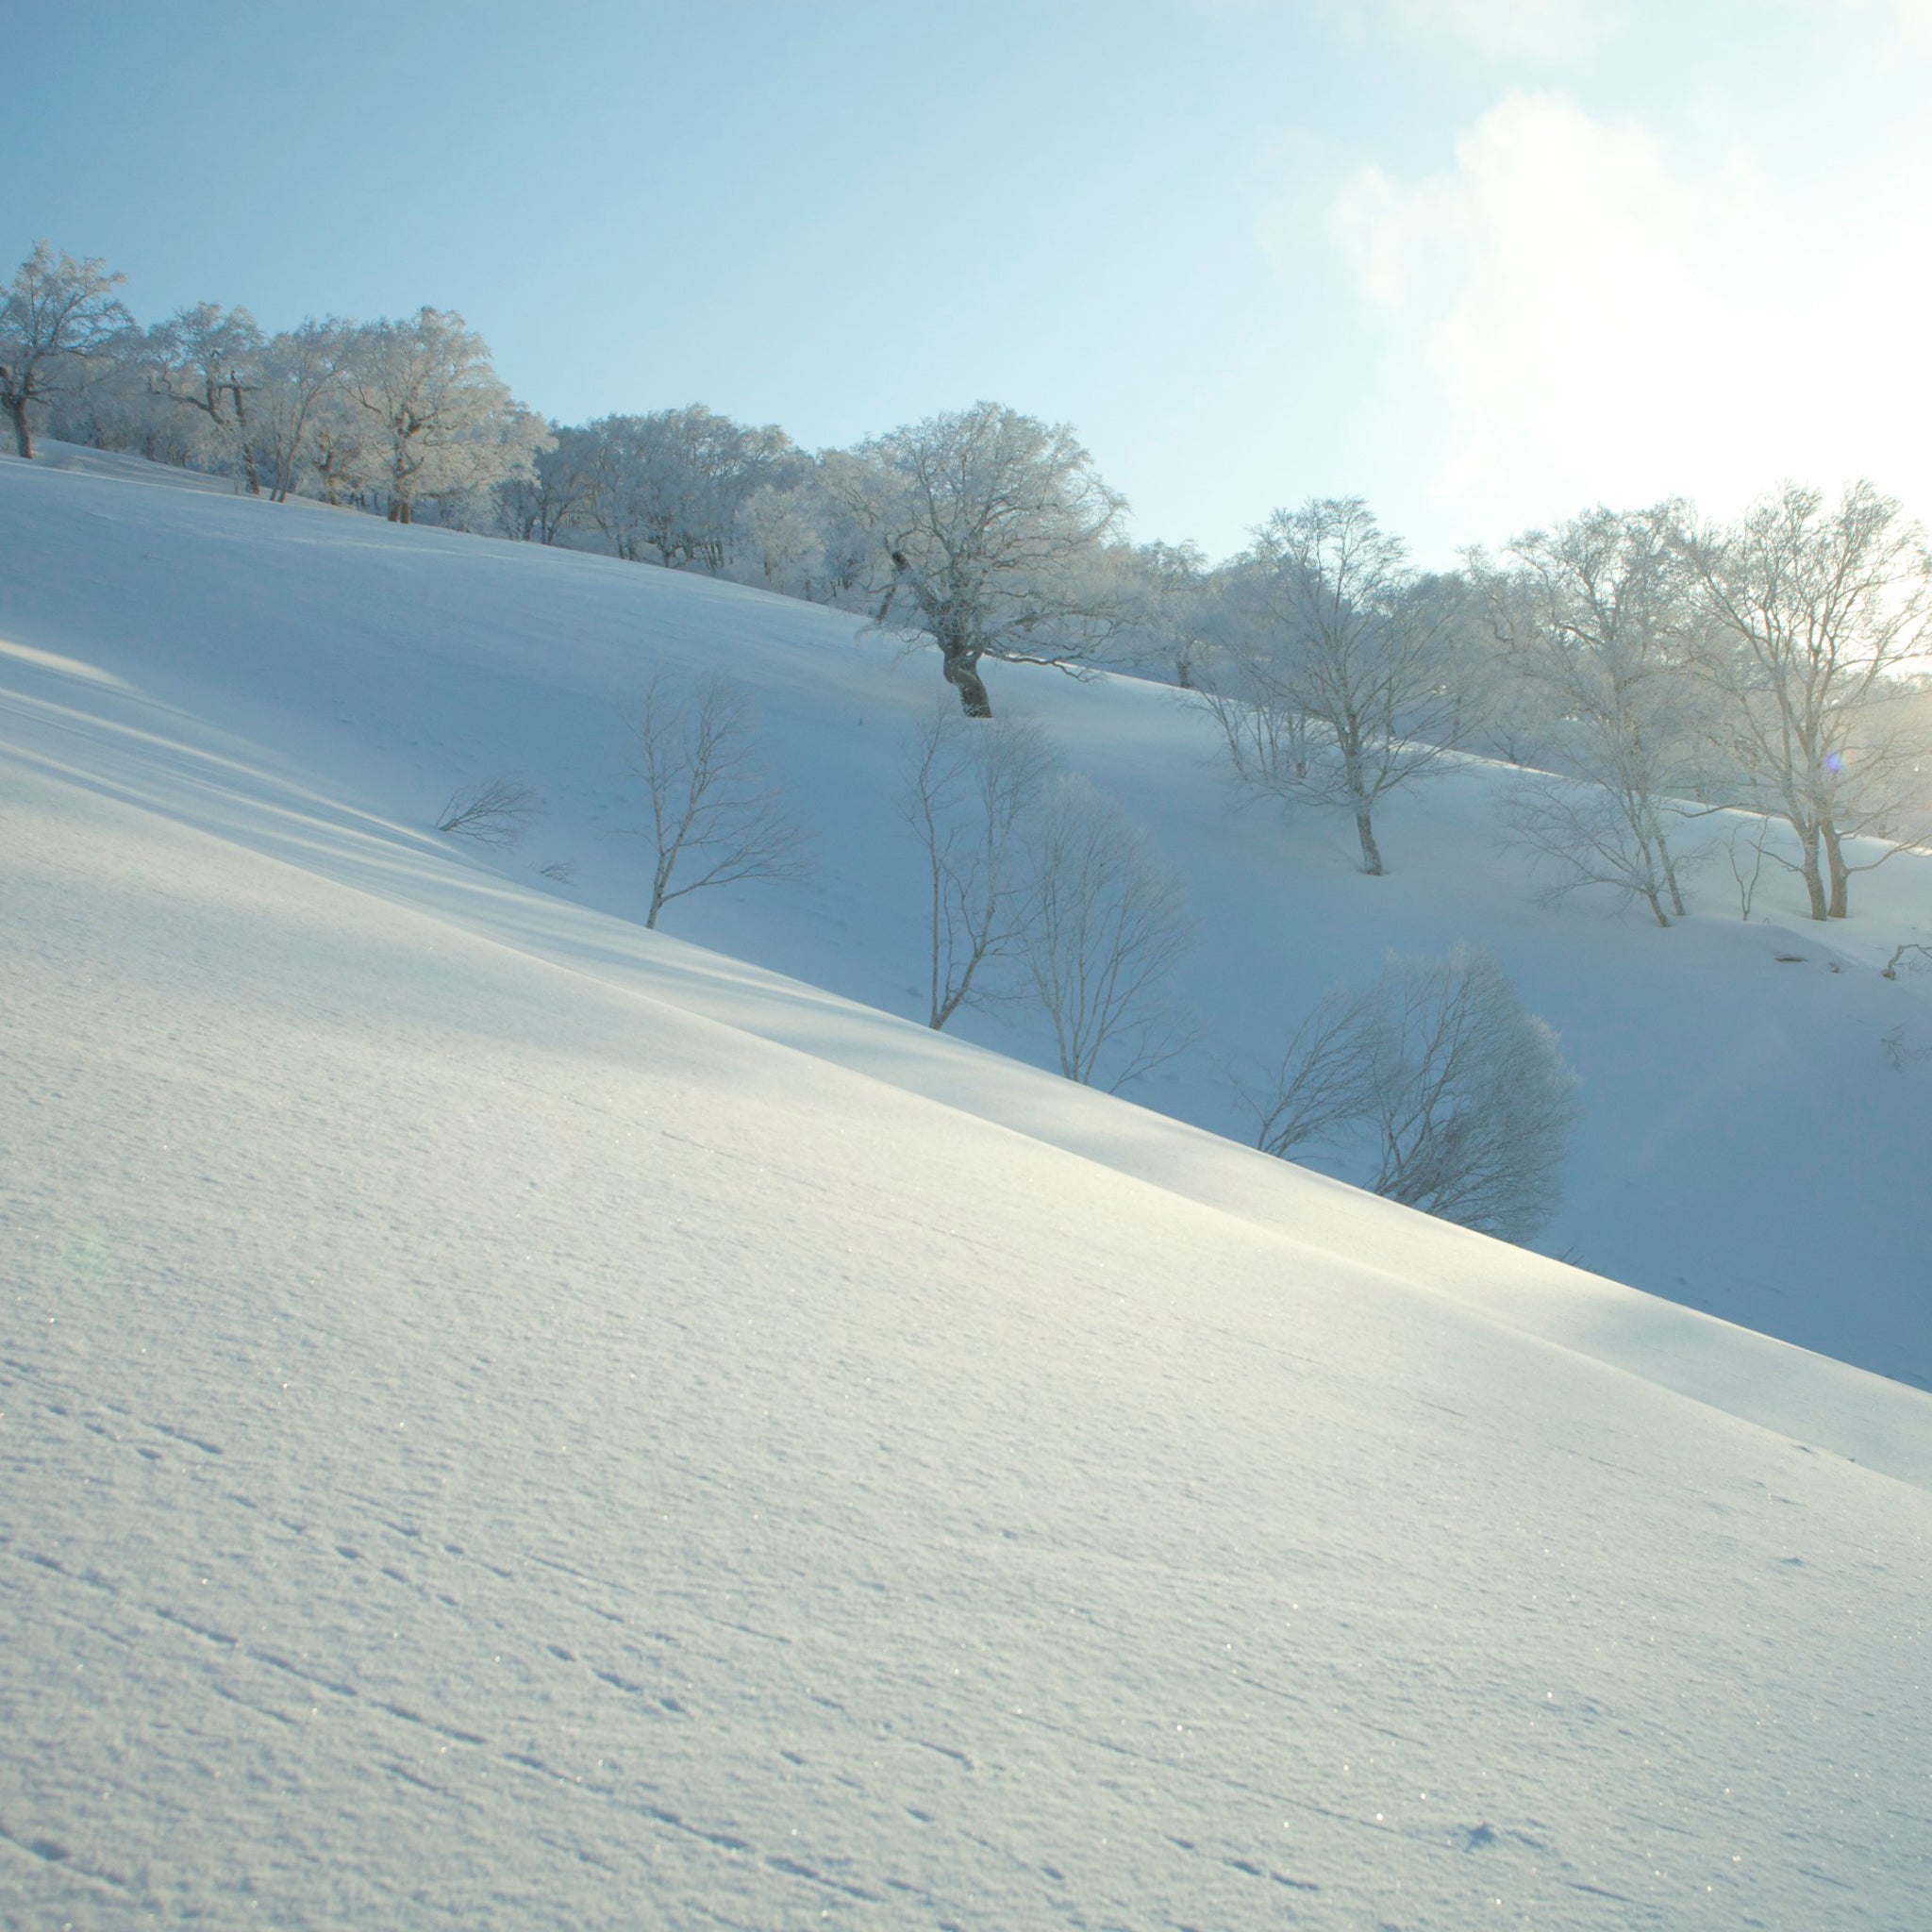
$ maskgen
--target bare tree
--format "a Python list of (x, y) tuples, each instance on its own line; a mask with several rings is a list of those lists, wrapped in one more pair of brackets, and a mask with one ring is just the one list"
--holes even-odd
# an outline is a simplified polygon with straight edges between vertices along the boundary
[(1452, 581), (1421, 577), (1407, 566), (1405, 549), (1357, 499), (1327, 499), (1275, 512), (1231, 575), (1228, 637), (1208, 700), (1224, 732), (1239, 781), (1259, 793), (1341, 807), (1354, 817), (1365, 874), (1381, 874), (1383, 864), (1372, 820), (1380, 799), (1435, 767), (1467, 722), (1465, 702), (1456, 689), (1457, 601)]
[(1471, 592), (1458, 681), (1471, 696), (1474, 715), (1460, 744), (1479, 756), (1524, 769), (1562, 769), (1559, 750), (1565, 726), (1560, 703), (1545, 679), (1529, 676), (1510, 641), (1541, 629), (1535, 591), (1523, 571), (1495, 565), (1479, 547), (1473, 547), (1465, 558)]
[(0, 405), (11, 420), (19, 457), (31, 460), (34, 451), (28, 408), (46, 397), (74, 385), (91, 358), (98, 357), (131, 325), (125, 310), (110, 291), (126, 278), (95, 258), (77, 260), (63, 252), (57, 257), (43, 239), (0, 293)]
[(1499, 795), (1499, 812), (1507, 840), (1528, 852), (1547, 874), (1541, 897), (1552, 902), (1587, 888), (1605, 888), (1626, 901), (1643, 902), (1657, 925), (1665, 928), (1685, 912), (1682, 880), (1688, 864), (1667, 842), (1664, 801), (1625, 775), (1591, 782), (1548, 773), (1525, 772)]
[(1507, 813), (1515, 836), (1552, 869), (1557, 894), (1601, 885), (1644, 904), (1660, 927), (1685, 913), (1680, 860), (1672, 844), (1674, 799), (1688, 795), (1695, 782), (1700, 624), (1689, 574), (1671, 538), (1679, 505), (1627, 515), (1598, 508), (1549, 531), (1531, 531), (1509, 546), (1516, 568), (1506, 575), (1471, 558), (1489, 625), (1519, 688), (1541, 693), (1547, 724), (1544, 756), (1569, 780), (1540, 774), (1512, 790)]
[(1932, 1045), (1915, 1045), (1909, 1041), (1907, 1026), (1902, 1022), (1881, 1036), (1880, 1047), (1888, 1064), (1894, 1072), (1903, 1074), (1910, 1067), (1932, 1058)]
[(990, 402), (900, 428), (859, 447), (858, 466), (842, 473), (850, 510), (873, 529), (887, 576), (875, 621), (931, 641), (941, 653), (942, 674), (969, 717), (991, 717), (992, 708), (979, 669), (985, 660), (1074, 667), (1113, 635), (1125, 616), (1101, 559), (1103, 546), (1125, 505), (1093, 472), (1090, 458), (1066, 425), (1049, 425)]
[(731, 679), (715, 675), (691, 681), (659, 672), (628, 711), (628, 764), (644, 784), (653, 852), (652, 891), (645, 924), (654, 929), (666, 905), (695, 891), (742, 881), (794, 877), (806, 869), (806, 837), (780, 794), (771, 786), (758, 757), (756, 715), (748, 693)]
[(1756, 813), (1742, 816), (1726, 828), (1722, 845), (1738, 894), (1741, 921), (1749, 923), (1764, 863), (1768, 838), (1776, 822)]
[(1848, 916), (1850, 876), (1890, 855), (1857, 865), (1845, 843), (1858, 834), (1904, 840), (1925, 742), (1914, 725), (1909, 687), (1900, 676), (1932, 643), (1932, 569), (1922, 531), (1868, 482), (1857, 482), (1829, 508), (1819, 491), (1788, 484), (1728, 529), (1686, 525), (1676, 538), (1713, 628), (1703, 668), (1719, 703), (1717, 802), (1775, 814), (1790, 824), (1799, 848), (1796, 864), (1770, 855), (1802, 875), (1813, 919)]
[(521, 841), (530, 820), (543, 808), (541, 792), (508, 774), (499, 776), (458, 788), (451, 795), (438, 820), (437, 830), (446, 835), (459, 836), (492, 849), (508, 849)]
[(1391, 956), (1373, 989), (1330, 993), (1295, 1036), (1269, 1092), (1249, 1099), (1260, 1125), (1257, 1145), (1283, 1157), (1319, 1141), (1362, 1158), (1373, 1191), (1424, 1211), (1520, 1243), (1547, 1223), (1560, 1193), (1560, 1169), (1576, 1112), (1574, 1077), (1549, 1025), (1527, 1011), (1495, 960), (1480, 950), (1458, 947), (1440, 961)]
[(1364, 1058), (1360, 1037), (1369, 1014), (1367, 997), (1357, 991), (1337, 986), (1321, 999), (1291, 1036), (1269, 1086), (1258, 1092), (1243, 1090), (1241, 1096), (1257, 1121), (1256, 1146), (1262, 1151), (1285, 1159), (1348, 1128), (1364, 1113)]
[(1063, 774), (1053, 780), (1026, 831), (1030, 874), (1021, 945), (1027, 977), (1053, 1027), (1060, 1070), (1068, 1079), (1113, 1091), (1185, 1051), (1192, 1039), (1172, 988), (1173, 972), (1193, 941), (1180, 882), (1154, 855), (1137, 825), (1082, 777)]
[(975, 727), (951, 707), (940, 703), (927, 716), (915, 738), (900, 809), (921, 844), (927, 863), (930, 1027), (941, 1030), (961, 1007), (989, 997), (981, 971), (1014, 954), (1023, 936), (1026, 905), (1022, 833), (1038, 808), (1051, 770), (1051, 752), (1042, 734), (1029, 722), (999, 719)]

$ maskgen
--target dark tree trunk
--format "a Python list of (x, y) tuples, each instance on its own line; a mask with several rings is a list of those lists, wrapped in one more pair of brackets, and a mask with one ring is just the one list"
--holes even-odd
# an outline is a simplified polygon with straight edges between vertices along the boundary
[(6, 399), (5, 406), (12, 423), (18, 456), (25, 459), (33, 460), (34, 451), (31, 432), (27, 422), (25, 399), (16, 399), (10, 396)]
[(244, 391), (239, 380), (232, 380), (228, 386), (235, 411), (239, 450), (242, 455), (248, 494), (258, 497), (261, 492), (257, 455), (248, 432), (243, 397)]
[(1819, 860), (1819, 828), (1814, 824), (1794, 825), (1800, 844), (1800, 870), (1807, 890), (1808, 916), (1815, 921), (1824, 922), (1830, 916), (1828, 903)]
[(1653, 821), (1651, 834), (1661, 866), (1664, 883), (1668, 891), (1673, 910), (1679, 919), (1686, 916), (1687, 908), (1678, 875), (1677, 863), (1661, 825)]
[(968, 717), (990, 718), (993, 715), (989, 694), (977, 671), (975, 659), (965, 655), (946, 654), (943, 662), (943, 676), (958, 691), (963, 711)]
[(1849, 874), (1842, 849), (1841, 840), (1833, 824), (1828, 819), (1820, 826), (1829, 873), (1828, 917), (1840, 919), (1848, 917), (1848, 887)]

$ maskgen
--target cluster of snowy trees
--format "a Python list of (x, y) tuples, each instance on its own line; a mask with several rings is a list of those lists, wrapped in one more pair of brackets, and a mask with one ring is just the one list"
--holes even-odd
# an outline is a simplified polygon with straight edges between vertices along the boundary
[(142, 329), (113, 293), (124, 278), (97, 259), (77, 260), (41, 242), (7, 286), (0, 303), (0, 394), (20, 457), (32, 458), (35, 431), (234, 477), (238, 488), (278, 502), (297, 493), (366, 508), (406, 524), (425, 514), (457, 525), (494, 516), (497, 494), (530, 474), (536, 455), (553, 441), (543, 421), (516, 401), (491, 365), (487, 344), (456, 314), (426, 308), (408, 319), (354, 323), (329, 317), (268, 336), (246, 308), (202, 302)]
[(1455, 575), (1419, 575), (1359, 501), (1324, 501), (1274, 515), (1244, 555), (1196, 580), (1174, 637), (1191, 654), (1191, 680), (1222, 727), (1235, 778), (1251, 793), (1340, 808), (1353, 815), (1365, 872), (1382, 871), (1374, 813), (1386, 793), (1445, 769), (1444, 752), (1464, 748), (1516, 763), (1524, 773), (1508, 798), (1509, 832), (1542, 864), (1553, 894), (1600, 886), (1640, 904), (1664, 927), (1688, 909), (1682, 835), (1690, 821), (1731, 812), (1730, 849), (1746, 841), (1752, 876), (1765, 860), (1800, 879), (1811, 918), (1847, 917), (1852, 876), (1922, 836), (1932, 817), (1924, 668), (1932, 636), (1932, 567), (1924, 532), (1867, 482), (1837, 496), (1788, 483), (1731, 524), (1709, 523), (1680, 500), (1624, 513), (1601, 508), (1516, 540), (1500, 558), (1473, 551)]
[(847, 608), (931, 646), (966, 716), (992, 716), (989, 664), (1126, 665), (1191, 690), (1219, 724), (1234, 779), (1248, 794), (1352, 821), (1365, 873), (1384, 870), (1376, 814), (1388, 796), (1446, 769), (1457, 749), (1507, 758), (1525, 772), (1508, 805), (1509, 832), (1537, 858), (1552, 893), (1603, 887), (1670, 925), (1690, 905), (1682, 843), (1687, 815), (1737, 812), (1728, 841), (1743, 905), (1765, 865), (1794, 874), (1815, 919), (1847, 916), (1854, 874), (1923, 829), (1932, 748), (1922, 667), (1932, 634), (1932, 581), (1924, 534), (1868, 483), (1835, 499), (1789, 484), (1726, 525), (1676, 500), (1630, 512), (1597, 508), (1444, 574), (1423, 574), (1359, 500), (1320, 499), (1273, 513), (1241, 554), (1212, 567), (1193, 547), (1126, 540), (1124, 508), (1071, 431), (988, 402), (903, 426), (845, 450), (804, 451), (778, 427), (742, 425), (698, 405), (564, 425), (545, 423), (514, 399), (462, 318), (428, 308), (403, 321), (312, 321), (270, 337), (244, 309), (203, 302), (142, 329), (118, 301), (119, 275), (41, 243), (0, 295), (0, 397), (24, 457), (38, 425), (67, 438), (232, 475), (237, 489), (276, 499), (293, 494), (727, 577)]

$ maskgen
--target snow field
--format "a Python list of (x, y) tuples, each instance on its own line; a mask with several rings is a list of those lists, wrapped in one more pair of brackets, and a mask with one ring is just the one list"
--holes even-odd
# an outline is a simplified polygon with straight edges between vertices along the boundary
[[(593, 562), (536, 558), (312, 514), (258, 543), (253, 508), (58, 475), (70, 578), (7, 573), (0, 719), (0, 1924), (40, 1926), (1191, 1926), (1916, 1927), (1932, 1875), (1932, 1767), (1924, 1714), (1932, 1405), (1922, 1395), (1441, 1225), (480, 865), (420, 831), (465, 737), (523, 703), (555, 791), (575, 718), (509, 649), (528, 600)], [(762, 599), (677, 585), (658, 647), (789, 650)], [(807, 928), (868, 956), (836, 846), (804, 904)], [(841, 701), (876, 719), (878, 665), (810, 612)], [(549, 666), (594, 709), (616, 624)], [(452, 616), (424, 670), (403, 634), (440, 603)], [(508, 671), (480, 697), (467, 671), (497, 638)], [(320, 646), (358, 595), (375, 633)]]
[[(1857, 880), (1859, 916), (1820, 931), (1771, 876), (1746, 926), (1721, 858), (1692, 872), (1700, 916), (1666, 934), (1587, 898), (1545, 908), (1521, 857), (1497, 845), (1497, 799), (1508, 773), (1478, 763), (1392, 805), (1382, 824), (1391, 877), (1369, 881), (1352, 870), (1351, 832), (1324, 817), (1235, 809), (1208, 726), (1158, 686), (1000, 667), (994, 702), (1038, 718), (1067, 761), (1131, 808), (1185, 878), (1200, 937), (1182, 989), (1206, 1022), (1200, 1051), (1134, 1091), (1158, 1110), (1237, 1139), (1252, 1130), (1228, 1076), (1257, 1074), (1329, 985), (1373, 978), (1388, 949), (1439, 954), (1462, 940), (1488, 945), (1561, 1038), (1585, 1082), (1564, 1206), (1541, 1244), (1604, 1274), (1925, 1389), (1932, 1384), (1919, 1131), (1932, 1099), (1932, 1056), (1893, 1067), (1885, 1041), (1932, 1048), (1931, 979), (1880, 980), (1876, 970), (1901, 940), (1932, 941), (1932, 860), (1905, 857)], [(655, 668), (731, 671), (756, 692), (776, 778), (816, 833), (818, 870), (800, 884), (700, 896), (672, 908), (670, 931), (893, 1013), (923, 1013), (918, 853), (891, 812), (910, 728), (940, 691), (936, 672), (841, 614), (672, 572), (424, 529), (299, 503), (278, 507), (172, 487), (180, 474), (57, 449), (66, 471), (0, 460), (0, 640), (121, 677), (125, 692), (90, 686), (92, 711), (112, 707), (175, 743), (192, 719), (203, 741), (316, 802), (423, 834), (458, 784), (508, 772), (541, 789), (549, 808), (498, 872), (591, 909), (636, 918), (643, 886), (637, 781), (625, 768), (622, 708)], [(1041, 1025), (1011, 1012), (960, 1017), (954, 1031), (1024, 1058), (1051, 1059)], [(575, 870), (572, 885), (553, 889), (536, 869), (559, 859)]]

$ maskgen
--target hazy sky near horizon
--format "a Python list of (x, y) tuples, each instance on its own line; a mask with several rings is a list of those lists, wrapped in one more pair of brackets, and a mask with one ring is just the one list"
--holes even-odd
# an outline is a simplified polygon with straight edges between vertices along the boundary
[(126, 272), (125, 300), (143, 323), (201, 298), (246, 305), (271, 328), (311, 315), (460, 310), (524, 401), (562, 422), (697, 401), (824, 447), (986, 396), (1076, 427), (1105, 476), (1131, 499), (1135, 532), (1230, 552), (1274, 506), (1359, 493), (1431, 563), (1599, 501), (1631, 505), (1678, 491), (1723, 514), (1785, 475), (1826, 484), (1865, 474), (1932, 519), (1932, 0), (1189, 0), (664, 5), (587, 0), (547, 10), (487, 0), (339, 0), (325, 8), (206, 0), (158, 7), (71, 0), (11, 20), (9, 113), (0, 121), (1, 266), (42, 237)]

